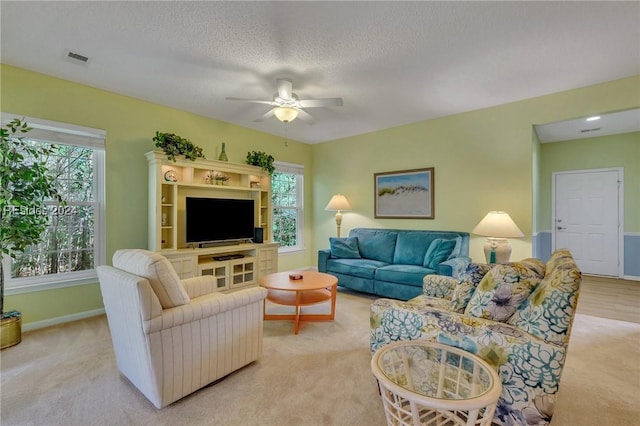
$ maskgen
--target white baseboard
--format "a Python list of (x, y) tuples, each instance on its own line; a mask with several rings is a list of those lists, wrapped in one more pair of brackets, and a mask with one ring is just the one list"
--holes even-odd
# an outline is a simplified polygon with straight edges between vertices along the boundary
[(105, 312), (104, 308), (81, 312), (73, 314), (67, 315), (62, 316), (40, 321), (36, 321), (23, 324), (22, 329), (24, 331), (29, 331), (43, 328), (61, 324), (74, 321), (92, 317), (104, 314)]
[(640, 281), (640, 276), (623, 275), (622, 278), (626, 280), (636, 281)]

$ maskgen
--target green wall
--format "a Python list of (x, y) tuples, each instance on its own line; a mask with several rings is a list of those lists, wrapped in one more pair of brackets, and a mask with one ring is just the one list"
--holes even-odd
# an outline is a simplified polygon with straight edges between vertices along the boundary
[[(352, 228), (361, 226), (470, 231), (489, 210), (507, 210), (525, 234), (525, 238), (512, 241), (514, 259), (530, 256), (533, 218), (534, 156), (532, 126), (598, 113), (640, 107), (640, 76), (615, 81), (489, 108), (416, 123), (320, 144), (307, 145), (174, 109), (111, 93), (5, 65), (0, 67), (1, 111), (107, 130), (106, 159), (107, 258), (118, 248), (147, 246), (147, 164), (143, 154), (154, 148), (151, 138), (157, 130), (174, 132), (202, 146), (207, 157), (216, 159), (221, 142), (226, 142), (230, 162), (242, 162), (248, 150), (268, 151), (278, 160), (305, 165), (305, 251), (279, 257), (279, 270), (316, 265), (317, 249), (328, 247), (328, 237), (336, 235), (334, 213), (323, 210), (331, 195), (341, 192), (348, 198), (354, 210), (343, 215), (343, 236)], [(435, 220), (394, 220), (373, 218), (373, 173), (402, 170), (435, 166)], [(101, 308), (98, 284), (61, 289), (7, 296), (6, 308), (22, 310), (25, 324)], [(473, 237), (470, 254), (477, 260), (483, 259), (483, 238)]]
[(620, 167), (624, 167), (624, 232), (640, 232), (640, 166), (640, 132), (629, 133), (559, 142), (541, 144), (540, 206), (539, 231), (550, 231), (552, 227), (551, 217), (552, 211), (552, 172)]
[[(118, 248), (147, 248), (147, 163), (144, 153), (155, 148), (151, 139), (157, 130), (179, 134), (202, 147), (207, 158), (217, 158), (222, 142), (226, 142), (226, 151), (230, 162), (243, 163), (247, 151), (254, 150), (269, 152), (278, 160), (301, 164), (305, 166), (305, 205), (311, 205), (313, 166), (311, 159), (312, 150), (309, 145), (166, 107), (17, 68), (3, 64), (0, 69), (1, 86), (0, 105), (3, 112), (90, 127), (106, 130), (106, 208), (107, 260)], [(4, 308), (21, 310), (25, 324), (102, 308), (98, 284), (47, 291), (9, 295)], [(307, 251), (280, 257), (280, 269), (284, 270), (311, 264), (313, 209), (307, 209), (304, 219)]]
[[(531, 256), (531, 240), (534, 218), (534, 177), (541, 164), (533, 164), (540, 149), (533, 134), (533, 125), (553, 122), (640, 106), (640, 75), (628, 78), (484, 109), (406, 125), (320, 144), (313, 146), (315, 226), (315, 250), (328, 247), (328, 237), (336, 235), (333, 213), (322, 210), (333, 193), (343, 193), (351, 203), (354, 212), (344, 213), (342, 235), (355, 227), (374, 227), (471, 231), (489, 210), (506, 210), (525, 234), (525, 238), (511, 241), (514, 259)], [(373, 175), (377, 172), (411, 169), (435, 166), (435, 220), (374, 219)], [(471, 237), (471, 257), (482, 262), (484, 237)]]

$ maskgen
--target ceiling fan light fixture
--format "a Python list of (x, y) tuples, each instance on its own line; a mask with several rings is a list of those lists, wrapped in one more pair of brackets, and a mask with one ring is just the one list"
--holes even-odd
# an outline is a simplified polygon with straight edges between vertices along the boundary
[(273, 112), (277, 119), (282, 122), (287, 123), (293, 121), (298, 115), (298, 111), (292, 107), (282, 106), (274, 108)]

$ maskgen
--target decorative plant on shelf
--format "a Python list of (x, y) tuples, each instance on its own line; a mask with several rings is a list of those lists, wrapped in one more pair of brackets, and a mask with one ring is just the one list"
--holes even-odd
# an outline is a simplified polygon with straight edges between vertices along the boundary
[(275, 172), (274, 157), (263, 152), (251, 151), (247, 153), (246, 160), (246, 164), (258, 166), (260, 167), (271, 175)]
[(175, 162), (176, 160), (176, 155), (183, 155), (187, 159), (194, 161), (198, 158), (205, 158), (202, 151), (202, 148), (195, 146), (190, 140), (181, 137), (172, 133), (163, 133), (157, 131), (155, 136), (152, 140), (155, 142), (155, 146), (161, 148), (167, 156), (167, 158)]
[[(39, 243), (49, 221), (49, 217), (46, 213), (48, 207), (43, 200), (55, 200), (64, 204), (56, 188), (54, 177), (48, 172), (47, 159), (52, 150), (38, 145), (33, 145), (19, 135), (31, 130), (23, 120), (14, 119), (0, 129), (1, 140), (0, 145), (0, 312), (3, 330), (3, 347), (5, 343), (5, 326), (17, 328), (12, 330), (16, 335), (11, 345), (19, 343), (21, 339), (21, 323), (14, 320), (22, 317), (19, 311), (4, 312), (4, 276), (2, 256), (8, 255), (14, 258), (30, 246)], [(25, 156), (34, 160), (28, 161)]]

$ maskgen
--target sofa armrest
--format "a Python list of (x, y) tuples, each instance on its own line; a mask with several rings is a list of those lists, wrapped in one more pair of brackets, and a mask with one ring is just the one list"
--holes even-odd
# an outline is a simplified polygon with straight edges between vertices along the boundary
[[(193, 299), (187, 304), (163, 310), (161, 314), (144, 322), (144, 332), (148, 334), (185, 324), (233, 310), (254, 303), (260, 303), (267, 297), (267, 289), (260, 287), (254, 287), (227, 294), (215, 292)], [(259, 318), (262, 319), (262, 313)]]
[(327, 270), (327, 264), (328, 260), (330, 257), (330, 250), (328, 249), (323, 249), (318, 251), (318, 271), (321, 272), (326, 272)]
[(455, 257), (457, 258), (450, 259), (439, 264), (437, 270), (437, 275), (443, 275), (450, 276), (455, 278), (459, 278), (465, 271), (467, 267), (471, 262), (471, 257)]
[(213, 276), (207, 275), (205, 276), (200, 276), (184, 279), (181, 281), (184, 288), (187, 293), (191, 299), (215, 292), (217, 289), (217, 279)]
[(451, 300), (453, 292), (459, 281), (455, 278), (448, 276), (432, 274), (434, 275), (426, 275), (423, 279), (423, 294), (430, 297), (440, 298), (448, 300)]

